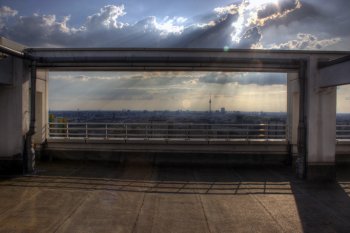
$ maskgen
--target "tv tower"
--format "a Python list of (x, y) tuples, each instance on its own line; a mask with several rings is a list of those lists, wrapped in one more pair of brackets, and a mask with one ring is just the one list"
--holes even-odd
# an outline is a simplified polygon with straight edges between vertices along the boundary
[(210, 94), (209, 103), (209, 113), (213, 112), (212, 111), (211, 106), (212, 103), (211, 96)]

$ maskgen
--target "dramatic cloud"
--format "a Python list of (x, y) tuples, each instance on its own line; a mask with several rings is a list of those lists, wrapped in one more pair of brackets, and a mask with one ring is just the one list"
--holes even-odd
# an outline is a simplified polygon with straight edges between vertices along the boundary
[(243, 85), (255, 84), (258, 85), (286, 85), (286, 74), (278, 73), (234, 73), (220, 72), (216, 72), (214, 73), (208, 73), (208, 74), (204, 76), (199, 78), (199, 82), (208, 83), (212, 83), (224, 85), (224, 84), (233, 83)]
[(241, 36), (240, 41), (240, 47), (247, 48), (251, 48), (255, 46), (260, 40), (262, 36), (260, 29), (258, 27), (254, 27), (249, 29)]
[(115, 5), (108, 5), (99, 10), (101, 11), (100, 12), (90, 16), (87, 19), (86, 26), (88, 30), (94, 30), (103, 28), (112, 29), (121, 28), (125, 25), (122, 23), (117, 21), (119, 17), (123, 16), (127, 13), (123, 10), (125, 10), (124, 5), (117, 6)]
[(346, 0), (321, 1), (317, 0), (309, 0), (307, 1), (303, 0), (300, 8), (277, 20), (272, 20), (268, 22), (261, 28), (263, 36), (259, 43), (261, 44), (260, 48), (270, 48), (272, 44), (279, 45), (294, 40), (301, 40), (297, 38), (298, 34), (309, 34), (318, 38), (318, 40), (330, 40), (334, 38), (340, 38), (340, 40), (333, 41), (330, 45), (322, 47), (322, 50), (350, 50), (350, 30), (348, 30), (350, 23), (350, 16), (348, 12), (350, 8), (350, 1)]
[(230, 14), (234, 14), (238, 13), (240, 8), (239, 5), (232, 4), (230, 5), (229, 5), (225, 7), (218, 7), (214, 9), (214, 13), (215, 12), (220, 15)]
[(67, 27), (67, 23), (71, 17), (67, 16), (60, 21), (57, 20), (55, 15), (41, 15), (35, 14), (29, 17), (23, 16), (18, 17), (16, 23), (9, 28), (5, 29), (6, 34), (11, 38), (15, 36), (17, 41), (21, 42), (25, 44), (32, 44), (46, 46), (52, 43), (53, 45), (67, 43), (70, 41), (70, 36), (74, 33), (75, 29)]
[(285, 17), (288, 14), (292, 12), (297, 9), (301, 8), (301, 4), (299, 0), (280, 0), (277, 2), (271, 3), (267, 3), (259, 7), (257, 11), (253, 12), (251, 15), (252, 18), (250, 20), (254, 25), (258, 25), (262, 26), (268, 21), (273, 19)]
[(14, 10), (7, 6), (3, 6), (1, 7), (0, 8), (0, 29), (2, 29), (4, 27), (6, 19), (9, 17), (12, 17), (18, 14), (19, 13), (15, 10)]
[[(144, 17), (133, 23), (122, 22), (127, 12), (124, 5), (108, 5), (101, 8), (98, 12), (87, 17), (84, 23), (79, 26), (71, 26), (71, 16), (58, 17), (53, 14), (42, 15), (35, 13), (30, 16), (18, 16), (18, 12), (7, 6), (0, 7), (0, 34), (11, 39), (30, 46), (44, 47), (48, 46), (55, 47), (165, 47), (198, 48), (251, 48), (300, 49), (337, 49), (345, 46), (349, 49), (350, 34), (347, 29), (350, 22), (350, 17), (340, 9), (338, 14), (341, 19), (337, 21), (337, 27), (333, 26), (332, 18), (328, 12), (333, 12), (336, 8), (332, 8), (326, 4), (322, 7), (313, 0), (304, 3), (299, 0), (244, 0), (237, 3), (214, 8), (212, 12), (204, 15), (190, 18), (181, 16), (176, 16), (160, 18), (155, 16)], [(318, 22), (324, 22), (327, 26), (327, 30), (319, 26)], [(349, 2), (342, 0), (334, 0), (345, 5)], [(310, 22), (308, 24), (302, 23), (301, 20)], [(309, 28), (313, 23), (315, 27)], [(312, 32), (314, 28), (319, 31)]]
[(161, 22), (157, 22), (157, 20), (154, 16), (154, 20), (151, 25), (154, 25), (155, 28), (160, 31), (160, 35), (163, 36), (165, 36), (172, 33), (175, 34), (181, 34), (185, 28), (183, 25), (183, 23), (185, 23), (187, 19), (183, 17), (175, 17), (171, 18), (167, 17)]
[(231, 38), (232, 42), (237, 44), (239, 48), (240, 47), (249, 48), (259, 42), (261, 38), (261, 34), (258, 27), (264, 26), (268, 21), (274, 20), (285, 17), (288, 14), (301, 7), (301, 4), (299, 0), (287, 0), (273, 1), (269, 0), (263, 1), (245, 0), (240, 4), (235, 4), (229, 5), (225, 7), (220, 7), (213, 9), (218, 15), (233, 14), (233, 15), (237, 14), (237, 20), (232, 23), (231, 27), (232, 31)]
[(154, 16), (150, 16), (129, 25), (120, 21), (120, 18), (126, 14), (124, 6), (108, 5), (99, 10), (100, 12), (87, 17), (85, 24), (77, 28), (68, 26), (70, 19), (69, 15), (60, 20), (54, 15), (44, 15), (34, 14), (31, 16), (21, 16), (16, 19), (14, 24), (2, 30), (2, 34), (17, 41), (31, 46), (78, 47), (92, 47), (96, 46), (103, 47), (111, 47), (115, 46), (122, 47), (171, 47), (180, 41), (182, 37), (194, 32), (194, 34), (206, 31), (210, 27), (214, 27), (216, 23), (210, 22), (207, 24), (186, 24), (187, 18), (183, 17), (167, 17), (160, 19)]
[[(262, 27), (269, 21), (279, 20), (302, 6), (299, 0), (282, 0), (278, 1), (268, 0), (261, 1), (251, 0), (244, 0), (240, 3), (214, 8), (212, 12), (203, 17), (195, 17), (191, 19), (181, 16), (165, 17), (161, 19), (155, 16), (148, 16), (140, 19), (134, 23), (123, 23), (123, 18), (126, 14), (125, 5), (108, 5), (101, 8), (98, 12), (87, 17), (83, 25), (76, 27), (69, 26), (71, 17), (67, 16), (57, 18), (56, 15), (40, 15), (36, 13), (30, 16), (23, 16), (15, 17), (12, 23), (0, 30), (1, 34), (14, 40), (31, 46), (78, 47), (192, 47), (221, 48), (225, 47), (238, 48), (250, 48), (257, 45), (263, 37)], [(11, 17), (16, 15), (7, 13)], [(8, 7), (3, 8), (9, 11)]]
[(322, 40), (319, 39), (315, 36), (310, 34), (306, 34), (300, 33), (297, 35), (297, 39), (293, 40), (283, 43), (277, 45), (275, 44), (272, 45), (271, 48), (276, 49), (299, 49), (303, 50), (307, 49), (312, 50), (317, 50), (324, 49), (332, 45), (339, 43), (342, 40), (339, 38), (324, 39)]
[(17, 15), (18, 12), (15, 10), (14, 10), (7, 6), (3, 6), (1, 7), (0, 8), (0, 16), (2, 17), (6, 17), (13, 16)]

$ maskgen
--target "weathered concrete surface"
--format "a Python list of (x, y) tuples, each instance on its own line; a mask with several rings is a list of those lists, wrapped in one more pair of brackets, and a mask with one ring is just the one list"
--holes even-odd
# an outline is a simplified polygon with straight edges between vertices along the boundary
[(350, 61), (346, 61), (346, 62), (341, 63), (320, 69), (320, 77), (319, 86), (322, 87), (326, 87), (350, 84), (350, 77), (349, 72), (350, 74)]
[(333, 183), (320, 183), (304, 182), (294, 179), (293, 171), (286, 167), (264, 168), (241, 168), (225, 166), (184, 166), (156, 165), (150, 162), (138, 163), (128, 161), (124, 163), (69, 161), (71, 162), (56, 161), (38, 164), (37, 175), (6, 178), (0, 178), (0, 232), (137, 232), (280, 232), (348, 232), (350, 228), (350, 167), (337, 168), (338, 181)]
[[(11, 70), (12, 76), (12, 85), (4, 86), (0, 85), (0, 155), (0, 159), (7, 159), (13, 157), (21, 157), (23, 150), (23, 137), (28, 130), (29, 126), (29, 103), (28, 99), (29, 93), (29, 82), (28, 69), (23, 61), (14, 57), (11, 61), (13, 65)], [(1, 76), (2, 70), (0, 66), (0, 74)]]

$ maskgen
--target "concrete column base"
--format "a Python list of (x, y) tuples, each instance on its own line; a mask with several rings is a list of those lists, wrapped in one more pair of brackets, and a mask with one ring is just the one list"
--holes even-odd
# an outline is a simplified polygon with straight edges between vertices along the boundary
[(308, 164), (307, 169), (307, 180), (316, 181), (335, 181), (336, 179), (336, 167), (334, 163), (328, 163), (326, 164)]

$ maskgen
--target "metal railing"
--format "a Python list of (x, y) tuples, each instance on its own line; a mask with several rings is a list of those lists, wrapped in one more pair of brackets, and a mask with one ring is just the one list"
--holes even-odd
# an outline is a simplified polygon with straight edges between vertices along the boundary
[(286, 139), (287, 131), (287, 126), (284, 124), (204, 124), (170, 123), (48, 123), (48, 136), (52, 139), (106, 139), (145, 139), (143, 140), (152, 139), (178, 139), (191, 140), (200, 139), (204, 140), (219, 139), (223, 140), (238, 139)]
[(338, 140), (350, 140), (350, 125), (340, 124), (342, 125), (336, 125), (336, 135)]

